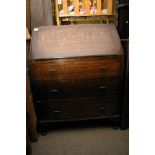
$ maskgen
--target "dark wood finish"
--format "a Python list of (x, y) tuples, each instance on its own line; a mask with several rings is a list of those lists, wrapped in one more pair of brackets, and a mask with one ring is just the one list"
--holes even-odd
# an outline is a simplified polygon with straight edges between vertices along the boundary
[(28, 28), (26, 26), (26, 41), (30, 40), (30, 36)]
[(53, 25), (52, 11), (50, 10), (52, 9), (51, 4), (51, 0), (30, 0), (30, 4), (31, 16), (31, 30), (32, 32), (34, 28), (37, 27), (42, 26), (46, 26)]
[(117, 31), (114, 25), (112, 24), (94, 24), (93, 26), (88, 24), (83, 24), (85, 25), (64, 25), (57, 27), (58, 26), (44, 27), (39, 27), (38, 31), (33, 32), (32, 41), (32, 48), (31, 59), (36, 59), (34, 60), (41, 59), (61, 58), (76, 57), (94, 56), (113, 55), (122, 55), (123, 53), (122, 48)]
[(89, 97), (93, 97), (111, 95), (119, 94), (121, 90), (120, 88), (121, 80), (120, 78), (109, 78), (97, 79), (93, 79), (89, 78), (91, 79), (72, 80), (57, 80), (53, 81), (39, 82), (37, 81), (33, 82), (33, 88), (34, 96), (35, 100), (39, 101), (46, 100), (50, 100), (64, 98), (70, 98)]
[(28, 121), (30, 120), (26, 119), (26, 155), (30, 155), (32, 153), (32, 149), (31, 142), (29, 136), (28, 130), (29, 126), (29, 122)]
[(29, 65), (30, 69), (30, 74), (36, 110), (37, 110), (38, 118), (39, 123), (48, 122), (61, 121), (85, 119), (121, 117), (122, 99), (122, 87), (123, 65), (124, 58), (123, 57), (123, 51), (118, 34), (114, 25), (100, 25), (97, 24), (93, 25), (85, 25), (63, 26), (39, 27), (39, 31), (33, 32), (32, 39), (32, 50), (30, 54), (30, 61)]
[(38, 62), (32, 63), (30, 64), (31, 68), (30, 74), (35, 80), (39, 80), (43, 81), (47, 80), (66, 79), (74, 79), (89, 78), (93, 78), (112, 77), (118, 77), (121, 75), (122, 67), (122, 58), (120, 57), (110, 58), (106, 58), (106, 59), (102, 57), (96, 58), (93, 57), (89, 58), (85, 57), (87, 58), (68, 59), (64, 59), (58, 60), (60, 59), (49, 61), (45, 61), (37, 63)]
[(28, 56), (30, 48), (30, 35), (28, 31), (28, 29), (26, 29), (26, 154), (29, 155), (33, 152), (32, 151), (31, 142), (36, 142), (38, 138), (37, 139), (36, 123), (37, 123), (36, 120), (36, 116), (34, 106), (32, 100), (31, 90), (30, 87), (30, 83), (28, 75)]
[(26, 113), (29, 124), (28, 129), (29, 133), (28, 131), (31, 140), (32, 142), (36, 142), (38, 140), (37, 135), (36, 125), (37, 121), (34, 107), (33, 103), (32, 98), (30, 87), (30, 84), (29, 79), (27, 76), (26, 85)]
[(101, 117), (108, 117), (114, 115), (120, 115), (120, 96), (116, 96), (110, 97), (112, 96), (105, 96), (107, 97), (97, 98), (82, 98), (74, 99), (58, 100), (45, 102), (45, 101), (37, 103), (38, 111), (38, 116), (41, 121), (48, 121), (52, 120), (54, 121), (59, 120), (63, 120), (67, 119), (74, 120), (82, 118), (91, 118), (96, 117), (94, 118)]
[(125, 57), (124, 72), (124, 83), (123, 94), (124, 92), (123, 99), (123, 105), (122, 116), (121, 125), (121, 129), (127, 129), (129, 126), (129, 42), (127, 41), (123, 41), (122, 44), (124, 49)]

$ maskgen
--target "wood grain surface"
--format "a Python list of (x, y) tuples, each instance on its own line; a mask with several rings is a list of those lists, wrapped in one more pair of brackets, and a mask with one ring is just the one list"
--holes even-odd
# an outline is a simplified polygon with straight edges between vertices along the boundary
[(87, 99), (82, 98), (82, 99), (79, 98), (78, 100), (74, 99), (61, 100), (57, 100), (50, 102), (41, 102), (37, 104), (38, 116), (40, 121), (49, 121), (51, 122), (55, 120), (59, 120), (74, 119), (74, 120), (82, 118), (86, 118), (101, 117), (101, 116), (108, 117), (114, 115), (119, 115), (120, 113), (120, 96), (106, 96), (108, 97), (96, 98), (91, 98)]
[(44, 59), (74, 57), (102, 55), (122, 55), (122, 48), (116, 28), (113, 24), (87, 24), (85, 25), (67, 25), (55, 26), (43, 27), (39, 27), (38, 31), (33, 31), (32, 38), (32, 48), (31, 59)]
[(33, 103), (32, 95), (31, 93), (30, 82), (28, 77), (27, 75), (26, 84), (26, 114), (28, 122), (29, 122), (28, 127), (29, 134), (31, 141), (36, 142), (38, 140), (36, 126), (37, 121), (35, 110)]
[(123, 66), (123, 59), (124, 61), (123, 51), (117, 31), (115, 26), (111, 24), (95, 24), (91, 25), (87, 24), (88, 25), (69, 25), (41, 27), (32, 33), (32, 48), (30, 58), (29, 68), (35, 105), (37, 111), (39, 123), (68, 120), (89, 119), (102, 117), (111, 118), (115, 116), (120, 117), (121, 113), (122, 84)]
[(28, 28), (26, 26), (26, 40), (30, 40), (30, 34)]
[(34, 78), (31, 79), (36, 80), (46, 81), (53, 80), (57, 80), (66, 79), (66, 80), (77, 79), (75, 80), (86, 78), (84, 79), (93, 78), (112, 77), (119, 77), (121, 76), (122, 68), (122, 60), (120, 57), (110, 58), (101, 58), (95, 57), (97, 58), (91, 57), (90, 58), (84, 57), (86, 58), (66, 59), (58, 59), (46, 61), (36, 62), (30, 63), (30, 76)]
[(33, 85), (34, 99), (37, 101), (41, 101), (59, 99), (72, 98), (87, 97), (100, 97), (109, 95), (113, 95), (120, 94), (121, 88), (121, 82), (119, 78), (104, 78), (100, 79), (90, 79), (72, 80), (68, 81), (64, 80), (58, 81), (50, 81), (44, 82), (46, 81), (40, 82), (35, 81), (35, 84), (33, 81)]

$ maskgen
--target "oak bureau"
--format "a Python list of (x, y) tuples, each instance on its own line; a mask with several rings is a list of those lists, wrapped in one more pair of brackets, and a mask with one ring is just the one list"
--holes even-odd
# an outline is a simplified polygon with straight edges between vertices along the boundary
[(31, 51), (29, 55), (29, 68), (34, 100), (39, 124), (44, 124), (52, 122), (62, 121), (109, 118), (121, 118), (122, 96), (123, 65), (124, 57), (123, 51), (115, 25), (111, 24), (87, 24), (83, 25), (66, 25), (58, 26), (38, 27), (32, 34), (32, 42)]

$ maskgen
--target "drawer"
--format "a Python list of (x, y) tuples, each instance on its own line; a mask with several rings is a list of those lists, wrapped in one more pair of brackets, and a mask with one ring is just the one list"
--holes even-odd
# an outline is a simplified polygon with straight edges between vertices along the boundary
[(91, 96), (92, 97), (112, 95), (116, 95), (120, 94), (121, 88), (121, 79), (119, 78), (104, 78), (100, 79), (87, 79), (75, 80), (65, 81), (67, 80), (51, 81), (37, 82), (33, 83), (33, 91), (35, 100), (48, 100), (59, 99), (72, 98), (87, 97)]
[(120, 113), (120, 108), (121, 104), (120, 100), (120, 96), (108, 96), (110, 97), (99, 98), (95, 98), (72, 100), (57, 100), (49, 102), (38, 102), (36, 108), (37, 106), (37, 110), (38, 116), (40, 121), (50, 121), (59, 120), (74, 119), (100, 117), (108, 117), (114, 115), (119, 115)]
[(121, 59), (120, 57), (116, 57), (116, 58), (86, 58), (66, 59), (58, 59), (46, 61), (35, 62), (30, 64), (30, 71), (31, 79), (36, 80), (47, 81), (51, 80), (64, 79), (72, 80), (71, 79), (99, 78), (106, 77), (120, 77), (121, 75), (122, 66), (121, 63)]

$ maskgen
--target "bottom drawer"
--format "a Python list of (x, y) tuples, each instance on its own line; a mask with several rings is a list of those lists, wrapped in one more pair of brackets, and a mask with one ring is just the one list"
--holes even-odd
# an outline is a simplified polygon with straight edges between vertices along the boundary
[(64, 120), (68, 120), (68, 119), (72, 120), (77, 119), (103, 117), (109, 116), (116, 115), (120, 114), (120, 109), (121, 101), (120, 96), (108, 96), (110, 97), (96, 98), (79, 99), (73, 100), (75, 99), (69, 100), (62, 100), (43, 102), (38, 102), (36, 108), (38, 109), (37, 110), (39, 121), (49, 121)]

